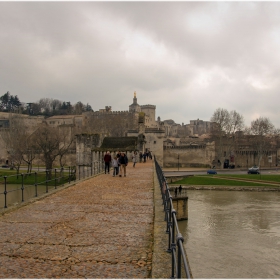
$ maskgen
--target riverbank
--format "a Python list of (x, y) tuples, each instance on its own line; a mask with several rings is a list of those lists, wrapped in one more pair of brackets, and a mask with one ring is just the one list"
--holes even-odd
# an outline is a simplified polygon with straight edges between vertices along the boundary
[[(234, 186), (218, 185), (220, 186), (212, 185), (181, 185), (184, 191), (185, 190), (210, 190), (229, 191), (246, 191), (265, 192), (280, 192), (280, 187), (276, 187), (260, 186), (256, 187), (248, 186)], [(180, 186), (180, 184), (171, 184), (173, 185), (169, 185), (169, 187), (171, 190), (175, 188)]]

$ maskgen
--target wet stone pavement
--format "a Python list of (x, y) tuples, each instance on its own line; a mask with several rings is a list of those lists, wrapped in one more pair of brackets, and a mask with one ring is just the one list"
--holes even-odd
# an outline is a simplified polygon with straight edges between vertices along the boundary
[(103, 174), (57, 192), (18, 209), (0, 216), (0, 278), (151, 278), (151, 270), (153, 239), (153, 162), (142, 163), (138, 163), (135, 169), (128, 165), (127, 177), (112, 177), (112, 174)]

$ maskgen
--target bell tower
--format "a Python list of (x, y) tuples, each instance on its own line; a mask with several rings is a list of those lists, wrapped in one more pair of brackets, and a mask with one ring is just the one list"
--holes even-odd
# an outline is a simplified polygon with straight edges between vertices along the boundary
[(129, 107), (129, 112), (139, 112), (141, 111), (141, 107), (140, 106), (137, 102), (136, 91), (134, 91), (134, 95), (133, 102)]

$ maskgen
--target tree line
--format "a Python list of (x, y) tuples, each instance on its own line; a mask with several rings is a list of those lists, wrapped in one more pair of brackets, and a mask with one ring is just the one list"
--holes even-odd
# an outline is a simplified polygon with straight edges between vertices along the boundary
[(20, 101), (19, 97), (16, 95), (11, 95), (9, 91), (0, 97), (0, 112), (15, 112), (35, 116), (40, 115), (48, 117), (56, 115), (69, 115), (73, 114), (75, 115), (79, 115), (87, 111), (92, 111), (91, 105), (85, 104), (80, 101), (72, 105), (71, 102), (61, 101), (57, 99), (47, 98), (42, 98), (36, 102), (25, 103)]
[(245, 126), (244, 121), (244, 117), (239, 113), (234, 110), (230, 111), (222, 108), (217, 108), (213, 114), (210, 121), (214, 123), (211, 133), (212, 138), (216, 141), (217, 149), (217, 155), (218, 159), (222, 159), (226, 155), (234, 155), (234, 151), (238, 150), (242, 145), (244, 146), (251, 147), (256, 153), (258, 165), (260, 165), (261, 160), (267, 151), (273, 147), (275, 148), (279, 147), (280, 130), (273, 125), (269, 118), (265, 117), (260, 117), (255, 120), (253, 120), (249, 126)]
[(74, 162), (66, 162), (66, 155), (69, 151), (71, 149), (75, 150), (75, 134), (78, 133), (77, 128), (72, 128), (69, 131), (69, 127), (53, 127), (49, 126), (44, 122), (32, 130), (30, 128), (23, 118), (18, 114), (12, 114), (9, 118), (9, 129), (1, 129), (0, 133), (7, 151), (10, 165), (14, 167), (18, 174), (21, 165), (25, 162), (28, 167), (27, 173), (31, 172), (34, 160), (36, 158), (43, 162), (47, 170), (52, 170), (55, 159), (59, 161), (60, 167), (70, 164), (74, 165)]

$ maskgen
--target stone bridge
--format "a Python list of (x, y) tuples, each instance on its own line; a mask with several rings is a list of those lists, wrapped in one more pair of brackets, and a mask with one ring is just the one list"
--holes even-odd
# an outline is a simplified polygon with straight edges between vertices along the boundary
[(152, 160), (145, 163), (137, 163), (135, 169), (129, 164), (126, 177), (112, 177), (112, 174), (103, 174), (56, 191), (16, 209), (5, 212), (0, 216), (0, 278), (170, 278), (171, 255), (166, 252), (168, 237), (165, 233), (164, 215), (160, 192)]

